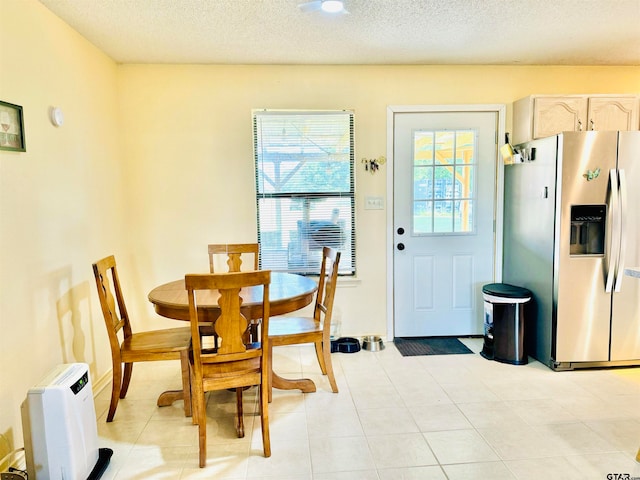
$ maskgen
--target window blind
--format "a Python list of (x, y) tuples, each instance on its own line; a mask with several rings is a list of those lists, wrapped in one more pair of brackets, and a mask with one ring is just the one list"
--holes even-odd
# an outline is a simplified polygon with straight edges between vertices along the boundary
[(305, 274), (319, 274), (323, 245), (335, 248), (341, 252), (339, 274), (353, 275), (355, 271), (354, 126), (353, 113), (348, 111), (277, 111), (261, 110), (253, 112), (254, 148), (256, 177), (258, 240), (261, 246), (260, 255), (261, 268)]

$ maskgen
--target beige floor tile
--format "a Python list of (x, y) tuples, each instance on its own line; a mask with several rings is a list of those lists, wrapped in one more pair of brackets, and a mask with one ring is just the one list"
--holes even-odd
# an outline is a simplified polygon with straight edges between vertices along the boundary
[[(636, 452), (640, 446), (640, 420), (628, 419), (623, 419), (619, 420), (607, 420), (586, 422), (587, 426), (618, 449), (629, 452)], [(640, 403), (638, 403), (638, 408), (640, 408)]]
[(116, 476), (119, 470), (125, 466), (136, 457), (129, 458), (129, 454), (134, 446), (132, 443), (123, 443), (119, 444), (116, 442), (100, 437), (98, 441), (99, 448), (112, 448), (113, 453), (109, 463), (100, 480), (113, 480)]
[(121, 421), (115, 418), (113, 422), (108, 423), (103, 420), (98, 420), (97, 428), (101, 446), (110, 446), (103, 441), (103, 439), (113, 443), (134, 445), (147, 424), (149, 420), (129, 421)]
[(568, 410), (559, 405), (554, 399), (536, 399), (534, 400), (521, 400), (504, 402), (507, 407), (528, 424), (533, 426), (557, 423), (568, 423), (577, 421), (577, 418)]
[(453, 404), (452, 400), (442, 387), (436, 381), (424, 381), (419, 380), (413, 383), (409, 382), (401, 384), (395, 384), (395, 387), (405, 405), (409, 407), (415, 407), (435, 405)]
[(470, 429), (472, 426), (456, 404), (442, 404), (440, 405), (429, 405), (417, 407), (411, 407), (409, 410), (413, 417), (420, 431), (425, 432), (464, 429)]
[(442, 470), (441, 466), (421, 466), (419, 467), (409, 467), (382, 469), (378, 470), (378, 476), (380, 480), (396, 480), (400, 479), (405, 480), (447, 480), (447, 478)]
[(431, 377), (441, 384), (450, 383), (455, 383), (474, 382), (478, 380), (477, 376), (465, 365), (459, 362), (456, 362), (449, 365), (445, 364), (437, 364), (426, 368), (427, 372), (431, 375)]
[(307, 414), (307, 425), (309, 437), (352, 436), (362, 436), (364, 434), (360, 418), (354, 406), (353, 408), (336, 410), (308, 409)]
[(409, 411), (403, 407), (397, 407), (394, 408), (359, 409), (358, 412), (364, 433), (368, 436), (379, 435), (384, 435), (400, 433), (415, 433), (419, 431), (417, 424)]
[(366, 437), (362, 436), (354, 436), (350, 437), (314, 437), (309, 440), (312, 464), (314, 474), (321, 473), (368, 470), (375, 468), (375, 464), (368, 445)]
[(502, 399), (487, 387), (487, 386), (480, 382), (474, 381), (457, 382), (457, 378), (453, 377), (456, 381), (456, 383), (442, 383), (441, 386), (454, 403), (458, 404), (467, 403), (487, 402), (494, 401), (496, 402)]
[(168, 419), (176, 419), (185, 418), (184, 403), (182, 400), (178, 400), (171, 405), (160, 407), (154, 406), (150, 418), (151, 420)]
[(340, 364), (345, 375), (360, 372), (367, 372), (378, 369), (381, 371), (382, 369), (379, 362), (377, 353), (372, 355), (371, 352), (359, 352), (351, 354), (339, 353), (334, 354), (339, 358)]
[(189, 456), (193, 449), (182, 447), (163, 447), (150, 446), (146, 447), (135, 447), (130, 451), (127, 463), (120, 469), (114, 478), (119, 480), (124, 479), (155, 478), (178, 478)]
[[(409, 381), (411, 377), (412, 379), (428, 377), (432, 379), (428, 371), (424, 366), (419, 357), (388, 356), (383, 358), (381, 356), (378, 360), (378, 363), (391, 379), (402, 382), (405, 380)], [(396, 350), (393, 346), (390, 350)]]
[(364, 371), (346, 372), (344, 376), (350, 389), (359, 389), (357, 390), (365, 389), (372, 386), (386, 388), (391, 387), (393, 384), (384, 371), (380, 370), (373, 370), (369, 371)]
[(526, 426), (526, 422), (512, 410), (507, 403), (499, 401), (492, 401), (488, 402), (476, 402), (462, 403), (457, 405), (460, 410), (472, 425), (476, 428), (482, 428), (503, 427), (507, 425), (522, 427)]
[(401, 434), (372, 436), (367, 437), (372, 455), (377, 468), (380, 469), (389, 468), (412, 467), (431, 465), (437, 464), (437, 461), (431, 449), (423, 436), (419, 433), (405, 433)]
[(540, 388), (540, 384), (528, 378), (521, 378), (515, 379), (511, 379), (486, 379), (482, 381), (488, 388), (492, 392), (503, 401), (523, 400), (542, 399), (548, 398), (549, 394), (545, 389)]
[(605, 479), (610, 478), (614, 478), (613, 473), (624, 474), (617, 479), (624, 478), (627, 473), (630, 479), (634, 478), (640, 478), (640, 463), (636, 463), (632, 455), (627, 455), (617, 452), (615, 453), (596, 454), (573, 456), (566, 457), (567, 461), (577, 469), (583, 476), (583, 478), (601, 478)]
[(615, 371), (601, 370), (587, 370), (571, 373), (576, 373), (573, 379), (574, 382), (594, 395), (603, 398), (607, 398), (612, 395), (640, 395), (640, 385), (638, 381), (638, 377), (630, 373), (624, 374), (619, 374)]
[(302, 367), (300, 359), (300, 347), (296, 346), (285, 346), (281, 347), (274, 347), (273, 352), (273, 370), (281, 374), (289, 373), (302, 374)]
[[(362, 480), (379, 480), (378, 472), (374, 470), (369, 470), (365, 471), (357, 471), (335, 472), (316, 474), (313, 475), (313, 480), (355, 480), (353, 479)], [(395, 478), (401, 478), (400, 476)]]
[[(136, 445), (144, 445), (165, 447), (186, 446), (192, 446), (197, 445), (198, 433), (198, 427), (192, 424), (190, 419), (182, 420), (163, 420), (149, 421), (136, 441)], [(214, 419), (206, 423), (212, 423)]]
[(248, 461), (248, 466), (247, 477), (271, 476), (277, 478), (292, 476), (309, 475), (311, 472), (311, 459), (308, 440), (303, 441), (299, 438), (283, 438), (271, 435), (271, 448), (272, 456), (266, 459), (263, 455), (261, 435), (254, 439)]
[[(221, 390), (211, 391), (206, 394), (206, 399), (207, 417), (214, 418), (232, 416), (236, 415), (237, 409), (237, 397), (235, 391), (226, 390)], [(246, 413), (254, 412), (256, 407), (258, 391), (257, 387), (253, 387), (243, 391), (243, 411)]]
[[(326, 376), (321, 375), (312, 345), (277, 348), (275, 370), (291, 378), (309, 377), (318, 385), (316, 393), (274, 390), (274, 401), (269, 405), (272, 456), (264, 459), (256, 387), (242, 393), (246, 436), (238, 439), (235, 432), (236, 392), (212, 392), (207, 394), (207, 468), (198, 469), (197, 428), (184, 414), (182, 400), (162, 409), (155, 405), (160, 392), (181, 386), (178, 362), (149, 362), (136, 364), (129, 394), (121, 401), (113, 423), (104, 422), (110, 395), (110, 384), (95, 397), (100, 447), (110, 447), (115, 451), (103, 480), (137, 479), (314, 480), (466, 479), (481, 480), (604, 478), (610, 473), (625, 472), (640, 478), (640, 465), (633, 460), (640, 444), (640, 368), (585, 371), (555, 372), (532, 359), (527, 365), (516, 366), (489, 361), (476, 354), (415, 357), (402, 357), (391, 341), (383, 351), (332, 355), (340, 393), (332, 393)], [(482, 339), (462, 339), (476, 352), (482, 348)]]
[(640, 394), (634, 394), (628, 395), (613, 395), (606, 397), (606, 401), (610, 402), (611, 406), (619, 411), (624, 412), (626, 416), (640, 420)]
[(313, 393), (299, 395), (304, 399), (304, 404), (306, 412), (313, 411), (325, 411), (332, 412), (355, 409), (355, 405), (349, 389), (341, 389), (339, 393), (337, 394), (327, 391), (317, 391)]
[(474, 430), (457, 430), (453, 431), (427, 432), (423, 434), (427, 440), (437, 459), (440, 464), (467, 463), (485, 461), (497, 461), (499, 458), (489, 444)]
[(303, 395), (301, 395), (299, 391), (284, 391), (273, 389), (272, 394), (272, 401), (268, 407), (270, 414), (287, 413), (305, 413), (305, 400)]
[(533, 427), (526, 425), (520, 426), (509, 425), (501, 427), (479, 428), (478, 431), (486, 441), (497, 453), (502, 460), (510, 460), (547, 457), (557, 455), (556, 446), (543, 435), (537, 432)]
[[(317, 358), (314, 347), (310, 344), (307, 344), (300, 346), (300, 353), (301, 365), (303, 372), (320, 374), (321, 370)], [(334, 372), (337, 376), (343, 375), (342, 367), (338, 355), (332, 355), (331, 359)]]
[[(281, 413), (269, 414), (269, 425), (270, 435), (272, 439), (300, 439), (306, 442), (308, 437), (308, 432), (306, 415), (303, 411), (296, 413)], [(253, 419), (253, 443), (259, 442), (261, 444), (262, 433), (261, 430), (261, 417), (257, 414)]]
[(143, 478), (146, 479), (172, 480), (180, 477), (182, 470), (181, 468), (164, 467), (150, 468), (146, 469), (137, 467), (137, 466), (128, 464), (128, 465), (119, 470), (113, 480), (138, 480)]
[(444, 465), (443, 468), (446, 473), (449, 480), (515, 480), (516, 478), (503, 462), (484, 462), (480, 463), (469, 463), (450, 465)]
[(246, 476), (247, 480), (311, 480), (314, 478), (311, 473), (300, 475), (286, 475), (266, 476), (262, 475), (254, 476)]
[(616, 452), (617, 448), (614, 445), (595, 432), (586, 425), (582, 423), (561, 423), (559, 424), (551, 424), (534, 427), (535, 431), (547, 440), (550, 444), (554, 446), (556, 455), (572, 455)]
[[(127, 395), (127, 397), (119, 400), (113, 420), (113, 422), (126, 422), (139, 421), (143, 419), (147, 420), (153, 415), (157, 413), (157, 396), (152, 396), (133, 398), (135, 397)], [(98, 421), (106, 422), (106, 416), (108, 412), (108, 403), (106, 408), (99, 417), (97, 416)], [(181, 408), (183, 403), (180, 403)]]
[(600, 398), (591, 395), (583, 397), (558, 397), (554, 399), (559, 405), (568, 410), (579, 420), (584, 421), (589, 421), (610, 420), (628, 418), (629, 412), (623, 409), (622, 410), (604, 398)]
[(249, 456), (251, 451), (249, 442), (237, 443), (230, 443), (224, 444), (207, 442), (207, 447), (206, 464), (204, 468), (199, 468), (199, 454), (197, 446), (195, 448), (186, 459), (180, 479), (198, 479), (202, 478), (231, 480), (246, 478), (249, 460)]
[(518, 480), (585, 480), (585, 478), (593, 478), (595, 480), (599, 477), (585, 477), (566, 457), (550, 457), (531, 459), (514, 460), (505, 462), (507, 466), (514, 474)]
[(545, 398), (551, 399), (558, 398), (583, 397), (596, 397), (573, 380), (575, 375), (581, 372), (556, 372), (546, 369), (543, 375), (538, 378), (532, 380), (533, 384), (538, 386), (545, 394)]
[(350, 391), (355, 405), (357, 409), (368, 409), (390, 407), (404, 407), (405, 405), (397, 390), (392, 386), (387, 385), (378, 387), (374, 383), (365, 387), (351, 387)]

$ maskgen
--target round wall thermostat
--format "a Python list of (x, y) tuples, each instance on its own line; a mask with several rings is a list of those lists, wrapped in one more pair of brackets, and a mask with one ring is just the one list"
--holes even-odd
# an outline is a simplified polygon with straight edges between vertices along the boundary
[(61, 109), (57, 107), (52, 107), (50, 111), (50, 119), (53, 125), (57, 127), (62, 126), (64, 122), (64, 117), (63, 113)]

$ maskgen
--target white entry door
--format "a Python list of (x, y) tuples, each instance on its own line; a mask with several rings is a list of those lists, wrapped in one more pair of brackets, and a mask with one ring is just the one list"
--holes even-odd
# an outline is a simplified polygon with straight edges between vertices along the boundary
[(448, 111), (431, 113), (419, 112), (394, 113), (393, 140), (393, 231), (394, 319), (394, 335), (399, 337), (483, 334), (483, 313), (482, 286), (495, 281), (495, 247), (496, 178), (498, 113), (494, 111), (476, 111), (468, 112)]

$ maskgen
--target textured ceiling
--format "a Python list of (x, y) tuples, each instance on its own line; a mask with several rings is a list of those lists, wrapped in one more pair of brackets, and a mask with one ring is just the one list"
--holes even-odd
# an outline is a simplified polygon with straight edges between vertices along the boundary
[(296, 6), (304, 0), (41, 0), (39, 1), (118, 63), (273, 64), (423, 64), (640, 65), (640, 0), (344, 0), (349, 13), (331, 16), (319, 11), (304, 13)]

